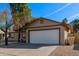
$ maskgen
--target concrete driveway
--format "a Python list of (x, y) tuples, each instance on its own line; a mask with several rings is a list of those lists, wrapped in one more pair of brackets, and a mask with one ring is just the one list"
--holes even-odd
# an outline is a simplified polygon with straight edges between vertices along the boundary
[(8, 46), (2, 45), (0, 47), (0, 55), (3, 56), (46, 56), (50, 55), (50, 53), (54, 51), (57, 47), (56, 45), (46, 45), (32, 44), (9, 44)]
[(75, 45), (73, 45), (65, 46), (67, 45), (63, 46), (59, 46), (49, 55), (52, 56), (79, 56), (79, 44)]

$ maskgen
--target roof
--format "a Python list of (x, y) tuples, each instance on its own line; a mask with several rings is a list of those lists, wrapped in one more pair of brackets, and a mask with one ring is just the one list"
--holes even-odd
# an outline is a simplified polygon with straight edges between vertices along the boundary
[(5, 33), (1, 30), (0, 29), (0, 34), (4, 34)]
[(63, 24), (62, 22), (63, 27), (67, 30), (70, 30), (68, 29), (72, 30), (72, 26), (69, 24)]
[(61, 22), (54, 20), (49, 19), (41, 17), (39, 18), (34, 19), (36, 20), (39, 19), (37, 20), (42, 19), (47, 20), (58, 23), (62, 23)]
[(69, 24), (65, 24), (61, 22), (54, 20), (49, 19), (41, 17), (39, 18), (36, 18), (35, 22), (37, 19), (40, 20), (41, 19), (48, 20), (52, 22), (54, 22), (58, 23), (63, 26), (67, 29), (71, 29), (71, 25)]
[(13, 30), (8, 30), (9, 33), (17, 32)]
[(63, 24), (63, 23), (58, 21), (52, 20), (45, 18), (42, 17), (34, 19), (29, 23), (27, 23), (21, 28), (19, 29), (23, 29), (25, 27), (29, 28), (27, 27), (29, 26), (36, 21), (41, 19), (48, 20), (52, 22), (54, 22), (58, 23), (63, 26), (67, 29), (71, 29), (71, 28), (70, 24)]

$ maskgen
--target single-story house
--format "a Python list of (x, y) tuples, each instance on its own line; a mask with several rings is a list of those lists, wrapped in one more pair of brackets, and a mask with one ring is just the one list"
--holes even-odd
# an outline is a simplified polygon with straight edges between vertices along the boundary
[(8, 31), (8, 35), (10, 38), (14, 38), (15, 36), (16, 31), (12, 30), (6, 30)]
[(18, 33), (16, 31), (12, 30), (7, 30), (8, 32), (8, 36), (7, 34), (8, 40), (9, 41), (19, 41), (17, 40), (18, 38)]
[(4, 39), (4, 34), (5, 34), (1, 29), (0, 32), (0, 40), (3, 39)]
[[(30, 26), (25, 25), (24, 27), (27, 27), (24, 33), (26, 34), (23, 36), (27, 37), (25, 39), (26, 43), (37, 44), (57, 44), (57, 45), (61, 44), (65, 44), (66, 39), (67, 40), (69, 32), (70, 34), (71, 32), (71, 26), (68, 24), (64, 24), (61, 22), (59, 22), (57, 21), (44, 18), (38, 18), (34, 20), (33, 21), (33, 22), (28, 25)], [(22, 33), (22, 35), (23, 35), (23, 34)]]

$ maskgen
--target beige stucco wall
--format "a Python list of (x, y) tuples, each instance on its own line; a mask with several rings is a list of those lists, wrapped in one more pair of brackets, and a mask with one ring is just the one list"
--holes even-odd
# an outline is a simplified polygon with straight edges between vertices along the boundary
[(40, 20), (36, 20), (34, 23), (29, 26), (30, 27), (32, 27), (43, 26), (55, 25), (59, 23), (55, 22), (48, 20), (44, 20), (44, 22), (42, 23), (40, 23)]
[(64, 31), (64, 43), (67, 43), (68, 39), (68, 33), (65, 29)]
[(66, 31), (64, 31), (64, 40), (67, 40), (68, 36), (68, 32)]
[(61, 42), (61, 44), (65, 44), (64, 35), (64, 31), (62, 27), (61, 28), (61, 32), (60, 30), (61, 34), (60, 44)]

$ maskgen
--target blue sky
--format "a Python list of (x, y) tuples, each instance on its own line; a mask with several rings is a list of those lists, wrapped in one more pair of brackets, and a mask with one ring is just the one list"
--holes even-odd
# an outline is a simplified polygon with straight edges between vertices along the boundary
[[(65, 3), (29, 3), (29, 5), (28, 3), (29, 7), (32, 11), (32, 16), (36, 18), (42, 17), (47, 18), (52, 20), (61, 21), (66, 17), (67, 18), (69, 22), (76, 18), (79, 18), (79, 4), (75, 3), (74, 4), (68, 3), (69, 4)], [(10, 9), (10, 8), (9, 4), (0, 4), (0, 10), (1, 12), (4, 8), (9, 9)]]
[(69, 22), (76, 18), (79, 18), (79, 4), (74, 4), (60, 3), (46, 3), (48, 4), (43, 3), (42, 5), (42, 3), (38, 4), (40, 3), (35, 4), (31, 3), (30, 5), (29, 3), (29, 6), (32, 10), (32, 16), (34, 17), (38, 17), (36, 18), (41, 17), (43, 17), (54, 20), (61, 21), (62, 21), (63, 18), (64, 20), (65, 16), (67, 18)]

